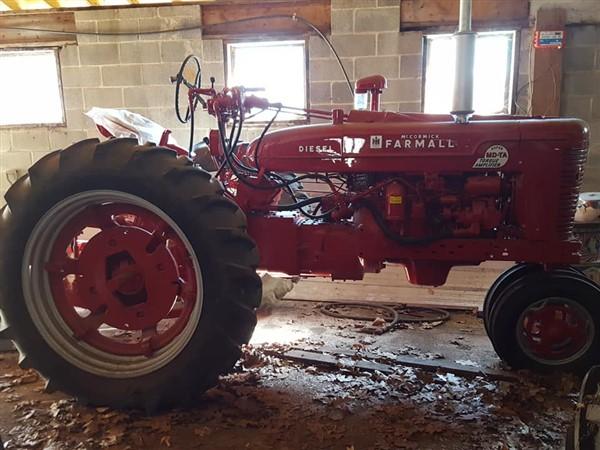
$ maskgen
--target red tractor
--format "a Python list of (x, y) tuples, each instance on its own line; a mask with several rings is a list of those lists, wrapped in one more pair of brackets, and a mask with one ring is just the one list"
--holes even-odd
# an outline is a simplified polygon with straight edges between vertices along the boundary
[[(248, 115), (260, 110), (291, 111), (239, 88), (200, 87), (200, 74), (190, 84), (180, 73), (175, 79), (178, 89), (187, 84), (189, 103), (186, 120), (200, 104), (219, 124), (206, 141), (217, 172), (213, 176), (177, 149), (138, 144), (136, 139), (85, 140), (45, 156), (8, 190), (0, 221), (0, 298), (2, 335), (15, 341), (21, 355), (21, 367), (33, 367), (48, 379), (48, 387), (63, 390), (93, 404), (152, 409), (181, 403), (214, 385), (219, 375), (232, 369), (253, 332), (262, 292), (257, 268), (297, 276), (326, 276), (339, 280), (360, 280), (365, 272), (379, 272), (387, 262), (404, 264), (411, 283), (436, 286), (444, 284), (451, 267), (500, 260), (519, 262), (493, 284), (484, 302), (485, 327), (499, 356), (515, 368), (580, 370), (600, 362), (600, 288), (570, 265), (578, 263), (580, 244), (572, 236), (573, 219), (588, 146), (588, 128), (581, 120), (508, 116), (478, 117), (378, 112), (378, 100), (386, 81), (380, 76), (358, 81), (355, 90), (371, 96), (370, 110), (292, 111), (329, 122), (264, 132), (251, 143), (241, 143), (240, 134)], [(325, 187), (323, 195), (305, 196), (299, 186), (309, 179)]]

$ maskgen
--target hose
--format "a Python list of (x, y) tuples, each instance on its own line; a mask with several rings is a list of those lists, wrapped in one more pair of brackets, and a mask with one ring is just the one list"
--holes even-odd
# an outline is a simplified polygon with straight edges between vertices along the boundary
[[(363, 332), (371, 334), (382, 334), (392, 330), (397, 327), (399, 323), (411, 323), (444, 322), (450, 318), (449, 312), (445, 310), (432, 308), (414, 307), (407, 307), (406, 305), (359, 302), (333, 302), (319, 304), (318, 309), (324, 314), (336, 318), (363, 321), (372, 321), (383, 315), (386, 322), (385, 326), (380, 328), (368, 327), (362, 329)], [(370, 310), (374, 312), (374, 315), (367, 315), (359, 313), (339, 312), (340, 309), (350, 310), (354, 309), (363, 310)], [(384, 314), (378, 314), (378, 312), (384, 312)]]

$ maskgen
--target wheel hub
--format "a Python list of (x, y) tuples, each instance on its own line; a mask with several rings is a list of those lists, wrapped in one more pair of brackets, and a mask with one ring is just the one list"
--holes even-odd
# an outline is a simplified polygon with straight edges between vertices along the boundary
[(166, 246), (166, 240), (152, 246), (152, 252), (149, 246), (156, 237), (142, 229), (124, 226), (116, 226), (95, 235), (82, 250), (77, 264), (81, 266), (80, 275), (76, 280), (77, 290), (82, 304), (91, 311), (106, 307), (104, 323), (113, 327), (123, 329), (145, 329), (155, 325), (167, 315), (179, 290), (179, 274), (174, 260)]
[[(185, 327), (191, 315), (197, 295), (196, 273), (190, 255), (181, 237), (171, 225), (154, 212), (136, 205), (123, 203), (88, 205), (62, 224), (45, 267), (57, 310), (76, 338), (102, 351), (117, 355), (139, 355), (150, 356), (176, 339)], [(89, 236), (91, 228), (94, 235)]]
[(591, 330), (592, 322), (588, 313), (571, 300), (555, 298), (556, 299), (546, 299), (535, 303), (525, 310), (521, 317), (521, 330), (519, 334), (520, 341), (526, 351), (538, 359), (546, 361), (563, 361), (572, 359), (588, 348), (593, 338)]

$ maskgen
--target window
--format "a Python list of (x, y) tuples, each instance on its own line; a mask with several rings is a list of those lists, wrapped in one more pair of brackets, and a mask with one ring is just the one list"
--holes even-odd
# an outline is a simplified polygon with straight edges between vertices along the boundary
[[(500, 32), (486, 32), (478, 33), (475, 46), (474, 85), (473, 99), (475, 113), (484, 115), (510, 113), (511, 109), (514, 66), (514, 52), (515, 33), (510, 30)], [(452, 35), (431, 35), (426, 37), (426, 58), (424, 100), (424, 113), (449, 113), (452, 108), (455, 62), (456, 58), (455, 43)]]
[[(259, 92), (255, 95), (267, 98), (272, 102), (298, 108), (303, 108), (307, 107), (306, 44), (304, 40), (290, 40), (286, 41), (239, 42), (227, 44), (227, 86), (243, 86), (247, 88), (264, 88), (264, 92)], [(276, 121), (284, 121), (301, 120), (305, 117), (288, 113), (278, 113)], [(261, 122), (270, 120), (275, 113), (271, 111), (265, 111), (248, 120)]]
[(64, 124), (64, 116), (57, 50), (53, 49), (24, 49), (22, 50), (0, 50), (0, 125)]

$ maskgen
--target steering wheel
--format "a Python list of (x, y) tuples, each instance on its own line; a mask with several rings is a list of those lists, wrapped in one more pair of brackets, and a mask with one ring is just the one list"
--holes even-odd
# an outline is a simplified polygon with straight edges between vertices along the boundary
[[(170, 79), (172, 83), (176, 83), (175, 94), (175, 109), (178, 120), (182, 123), (187, 123), (193, 115), (193, 113), (199, 102), (203, 107), (207, 107), (205, 102), (200, 96), (195, 96), (191, 106), (188, 100), (185, 114), (182, 114), (179, 97), (182, 84), (189, 89), (195, 89), (201, 87), (201, 71), (200, 62), (195, 55), (188, 55), (183, 61), (177, 74), (171, 77)], [(185, 78), (184, 73), (189, 64), (194, 72), (193, 82), (191, 82)]]

